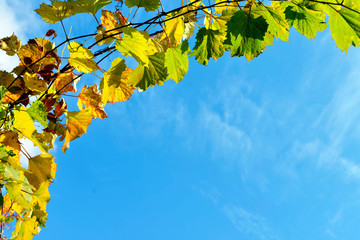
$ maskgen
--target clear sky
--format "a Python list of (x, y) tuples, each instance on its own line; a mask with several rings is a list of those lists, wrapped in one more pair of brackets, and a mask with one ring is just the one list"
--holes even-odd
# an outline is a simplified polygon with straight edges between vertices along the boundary
[[(165, 86), (152, 88), (145, 92), (134, 94), (131, 101), (106, 107), (109, 119), (94, 120), (83, 137), (71, 143), (71, 148), (63, 155), (59, 142), (54, 153), (58, 166), (56, 181), (50, 187), (52, 198), (48, 206), (48, 226), (34, 239), (41, 240), (98, 239), (151, 240), (239, 240), (326, 240), (331, 239), (358, 240), (360, 235), (360, 128), (358, 122), (360, 118), (360, 49), (350, 48), (347, 55), (336, 47), (328, 30), (320, 33), (313, 42), (292, 29), (289, 42), (276, 41), (263, 54), (250, 63), (244, 58), (231, 58), (227, 55), (205, 67), (191, 59), (189, 72), (179, 84), (168, 81)], [(32, 10), (38, 7), (41, 1), (0, 0), (0, 37), (15, 33), (25, 39), (43, 35), (51, 26), (42, 23)], [(73, 34), (94, 31), (86, 29), (89, 20), (65, 22), (68, 27), (73, 26)], [(0, 68), (10, 69), (16, 61), (6, 59), (0, 54)], [(96, 79), (86, 78), (90, 86)], [(59, 28), (59, 39), (63, 36)]]

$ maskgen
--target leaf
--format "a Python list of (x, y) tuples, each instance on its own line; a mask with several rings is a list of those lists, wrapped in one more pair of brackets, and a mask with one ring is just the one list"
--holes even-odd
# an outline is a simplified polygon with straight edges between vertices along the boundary
[(160, 4), (160, 1), (158, 0), (125, 0), (125, 5), (130, 8), (133, 7), (144, 7), (146, 12), (150, 11), (154, 11), (159, 8)]
[(77, 78), (75, 81), (75, 74), (71, 71), (66, 71), (68, 72), (60, 73), (57, 77), (54, 84), (55, 86), (55, 90), (58, 91), (62, 88), (61, 93), (72, 92), (74, 93), (77, 92), (76, 85), (80, 78)]
[(102, 102), (102, 98), (101, 94), (98, 90), (98, 86), (96, 85), (91, 86), (87, 88), (86, 84), (81, 91), (81, 92), (78, 97), (80, 102), (85, 105), (85, 109), (89, 109), (92, 113), (93, 117), (97, 117), (103, 119), (108, 117), (104, 110), (104, 103)]
[(163, 80), (164, 82), (167, 78), (167, 70), (165, 66), (165, 54), (162, 52), (158, 52), (153, 55), (149, 56), (149, 62), (148, 66), (143, 66), (145, 65), (139, 64), (138, 66), (131, 75), (129, 79), (129, 84), (130, 84), (145, 91), (148, 87), (153, 86), (156, 84), (161, 85), (163, 85)]
[(0, 101), (3, 99), (8, 91), (4, 86), (0, 86)]
[(70, 65), (80, 72), (89, 73), (93, 72), (99, 69), (96, 62), (91, 59), (95, 57), (94, 56), (90, 50), (86, 48), (81, 46), (79, 43), (75, 42), (71, 42), (68, 46), (68, 48), (70, 52), (70, 57), (68, 61)]
[(285, 18), (285, 15), (282, 8), (281, 7), (279, 2), (272, 2), (271, 6), (266, 6), (262, 3), (258, 2), (252, 9), (252, 13), (256, 13), (262, 16), (266, 21), (268, 25), (268, 32), (274, 36), (284, 41), (288, 41), (289, 33), (289, 27), (287, 22)]
[(184, 41), (178, 46), (174, 48), (170, 48), (166, 51), (165, 56), (165, 65), (167, 69), (169, 75), (168, 77), (172, 79), (177, 83), (181, 81), (188, 70), (189, 61), (188, 58), (189, 46), (187, 41)]
[(190, 56), (195, 56), (196, 59), (200, 64), (207, 65), (210, 58), (217, 59), (222, 56), (224, 52), (224, 48), (223, 43), (225, 40), (225, 35), (218, 30), (207, 29), (205, 28), (201, 28), (198, 33), (196, 37), (197, 41), (192, 53), (191, 52)]
[(17, 39), (17, 37), (13, 32), (13, 34), (12, 36), (0, 39), (0, 49), (1, 49), (5, 51), (7, 55), (11, 56), (15, 55), (20, 48), (21, 46), (21, 41)]
[(350, 10), (346, 8), (342, 8), (342, 9), (338, 11), (328, 6), (326, 8), (326, 12), (329, 17), (329, 28), (337, 46), (343, 51), (347, 52), (348, 48), (352, 45), (358, 48), (360, 40), (360, 21), (359, 14)]
[(260, 54), (261, 54), (265, 40), (265, 34), (267, 30), (268, 25), (263, 17), (259, 17), (255, 18), (252, 14), (240, 10), (236, 11), (228, 23), (228, 33), (227, 38), (225, 42), (226, 48), (231, 50), (231, 56), (241, 56), (245, 55), (249, 61)]
[(51, 24), (54, 24), (77, 13), (77, 12), (74, 8), (74, 4), (72, 0), (64, 1), (51, 0), (51, 5), (50, 5), (43, 3), (40, 6), (40, 8), (35, 10), (41, 17), (43, 20)]
[(282, 3), (282, 7), (286, 10), (284, 12), (288, 23), (292, 28), (292, 25), (295, 29), (308, 38), (314, 39), (317, 33), (317, 31), (321, 31), (327, 28), (327, 24), (325, 22), (326, 16), (324, 12), (312, 10), (306, 7), (306, 1), (301, 2), (297, 3), (295, 0), (295, 3), (285, 2)]
[(165, 23), (164, 32), (160, 41), (163, 39), (168, 38), (172, 44), (176, 46), (181, 40), (182, 39), (184, 34), (185, 34), (185, 25), (184, 21), (183, 16), (176, 16), (178, 15), (174, 13), (170, 13), (165, 19)]
[[(49, 185), (52, 181), (45, 181), (41, 183), (34, 194), (35, 199), (38, 204), (39, 204), (40, 210), (45, 211), (46, 211), (46, 208), (47, 204), (50, 200)], [(56, 170), (56, 163), (55, 165), (55, 172)]]
[(21, 133), (21, 134), (29, 139), (31, 139), (31, 137), (34, 131), (35, 131), (34, 122), (30, 115), (27, 111), (27, 108), (23, 107), (19, 107), (18, 109), (15, 109), (14, 114), (14, 118), (15, 118), (14, 122), (13, 127)]
[(81, 112), (74, 111), (66, 113), (67, 121), (67, 125), (65, 135), (65, 141), (61, 151), (65, 152), (69, 147), (69, 142), (74, 140), (82, 136), (86, 131), (91, 122), (93, 116), (91, 111), (87, 109), (83, 110), (79, 111)]
[(131, 56), (135, 58), (139, 63), (146, 65), (149, 63), (149, 57), (147, 53), (148, 49), (148, 45), (147, 40), (137, 29), (131, 28), (127, 28), (126, 31), (124, 30), (125, 35), (123, 39), (121, 40), (116, 41), (116, 49), (125, 56)]
[(47, 90), (47, 86), (46, 81), (42, 80), (40, 80), (39, 75), (35, 73), (33, 74), (29, 74), (27, 71), (24, 75), (24, 78), (25, 86), (31, 90), (32, 91), (42, 92), (46, 90)]
[(12, 234), (11, 240), (32, 240), (34, 236), (38, 233), (38, 225), (37, 220), (35, 216), (31, 217), (28, 217), (22, 218), (22, 220), (16, 222), (16, 226), (14, 231)]
[(56, 173), (56, 164), (54, 161), (55, 157), (52, 157), (50, 153), (46, 154), (44, 154), (38, 155), (29, 159), (29, 165), (28, 170), (31, 172), (26, 172), (25, 175), (27, 178), (30, 184), (32, 185), (37, 189), (39, 188), (41, 184), (47, 181), (53, 182), (52, 181), (53, 178), (54, 180)]
[[(121, 33), (122, 31), (121, 27), (127, 24), (126, 20), (128, 19), (124, 17), (120, 11), (115, 11), (117, 12), (113, 13), (110, 11), (106, 10), (102, 10), (101, 23), (104, 27), (107, 32), (103, 34), (105, 35), (104, 36), (112, 34), (110, 35), (112, 35), (116, 33)], [(115, 36), (116, 38), (121, 39), (121, 36), (119, 35)], [(115, 31), (116, 28), (121, 28), (116, 30)], [(111, 40), (112, 40), (112, 38), (108, 38)]]
[(36, 100), (38, 101), (33, 102), (29, 108), (27, 110), (32, 119), (37, 121), (45, 127), (47, 127), (47, 114), (45, 105), (40, 101)]
[(104, 73), (104, 77), (101, 81), (100, 87), (102, 94), (102, 102), (105, 103), (110, 102), (108, 103), (122, 102), (130, 99), (130, 98), (133, 93), (134, 88), (128, 84), (128, 80), (129, 76), (134, 71), (131, 69), (126, 67), (124, 59), (118, 58), (113, 61), (110, 69)]
[(78, 13), (89, 13), (93, 15), (95, 15), (99, 10), (105, 6), (110, 4), (113, 1), (109, 0), (78, 0), (74, 3), (74, 7)]
[[(5, 95), (2, 99), (2, 103), (11, 103), (19, 99), (24, 92), (25, 92), (24, 89), (25, 88), (23, 82), (19, 79), (15, 81), (11, 87), (5, 94)], [(0, 69), (0, 80), (1, 78), (0, 86), (2, 86), (6, 88), (15, 80), (14, 76), (12, 74), (5, 71), (1, 71)]]
[(16, 162), (15, 163), (15, 164), (20, 165), (20, 156), (19, 158), (20, 146), (19, 137), (18, 133), (11, 131), (5, 131), (7, 132), (2, 131), (1, 133), (0, 131), (0, 143), (4, 145), (5, 145), (5, 149), (8, 151), (13, 151), (14, 155), (15, 154), (14, 158)]

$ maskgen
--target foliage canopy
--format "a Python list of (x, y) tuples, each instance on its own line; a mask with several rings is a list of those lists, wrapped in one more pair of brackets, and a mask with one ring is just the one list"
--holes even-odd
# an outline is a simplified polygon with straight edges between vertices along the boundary
[[(347, 52), (350, 46), (358, 47), (360, 43), (360, 3), (356, 0), (280, 0), (276, 1), (240, 0), (181, 0), (175, 9), (165, 10), (160, 0), (52, 0), (50, 5), (43, 3), (35, 10), (42, 19), (50, 24), (61, 24), (64, 30), (64, 40), (56, 46), (52, 41), (58, 34), (52, 29), (48, 30), (43, 37), (31, 39), (24, 45), (15, 34), (0, 40), (0, 48), (8, 55), (18, 57), (21, 63), (10, 72), (0, 70), (0, 202), (1, 206), (0, 225), (0, 239), (6, 239), (5, 226), (14, 220), (15, 227), (10, 239), (32, 239), (45, 225), (47, 218), (46, 206), (50, 199), (49, 187), (56, 175), (56, 164), (50, 152), (56, 139), (64, 142), (62, 149), (64, 153), (70, 146), (70, 142), (85, 134), (93, 118), (103, 119), (108, 117), (104, 109), (107, 104), (128, 101), (135, 90), (144, 91), (156, 85), (164, 85), (166, 80), (174, 80), (177, 84), (182, 80), (188, 70), (189, 58), (193, 56), (200, 64), (207, 65), (210, 59), (218, 59), (228, 50), (232, 57), (246, 57), (249, 61), (263, 53), (267, 46), (273, 43), (274, 38), (288, 42), (290, 28), (294, 28), (307, 38), (314, 38), (319, 31), (329, 28), (336, 45), (343, 51)], [(89, 26), (89, 34), (70, 38), (65, 29), (64, 20), (79, 13), (85, 13), (96, 20), (94, 26)], [(83, 75), (88, 73), (95, 74), (101, 79), (98, 84), (83, 87), (79, 93), (75, 86)], [(30, 156), (18, 139), (27, 138), (42, 152), (37, 156)], [(69, 93), (76, 94), (78, 101), (78, 109), (68, 109), (67, 100)], [(135, 24), (136, 15), (141, 11), (146, 11), (149, 18)], [(111, 55), (115, 55), (110, 68), (106, 70), (102, 61)], [(138, 64), (134, 69), (127, 66), (125, 57), (133, 58)], [(29, 161), (28, 168), (21, 166), (20, 155), (24, 155)], [(62, 46), (64, 49), (61, 55), (59, 50)], [(190, 41), (195, 35), (194, 44)]]

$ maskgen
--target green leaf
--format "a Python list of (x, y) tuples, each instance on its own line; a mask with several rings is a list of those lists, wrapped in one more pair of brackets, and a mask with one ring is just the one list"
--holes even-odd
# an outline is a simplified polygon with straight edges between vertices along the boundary
[(218, 30), (207, 29), (205, 28), (201, 28), (198, 33), (196, 37), (197, 41), (192, 53), (191, 52), (190, 56), (195, 56), (196, 59), (200, 64), (207, 65), (210, 58), (217, 59), (223, 55), (225, 48), (224, 50), (223, 42), (224, 42), (226, 38), (224, 34)]
[(145, 9), (145, 11), (154, 11), (159, 8), (160, 4), (160, 1), (158, 0), (125, 0), (125, 2), (126, 6), (130, 8), (133, 7), (144, 7)]
[(52, 0), (50, 5), (43, 3), (40, 6), (40, 8), (35, 10), (42, 18), (45, 21), (51, 24), (54, 24), (77, 13), (77, 12), (74, 8), (74, 3), (72, 0), (64, 1)]
[(252, 8), (251, 12), (254, 13), (258, 14), (263, 17), (266, 21), (268, 25), (268, 32), (274, 36), (284, 41), (288, 41), (289, 33), (289, 27), (287, 21), (286, 23), (285, 15), (282, 8), (281, 7), (280, 3), (278, 2), (273, 1), (271, 5), (270, 6), (266, 6), (262, 3), (259, 2)]
[(158, 52), (153, 55), (149, 56), (149, 62), (148, 66), (143, 66), (145, 65), (139, 64), (138, 66), (130, 77), (129, 82), (130, 84), (143, 90), (146, 90), (148, 87), (153, 86), (156, 84), (161, 85), (163, 85), (163, 80), (164, 82), (167, 78), (167, 70), (165, 66), (165, 56), (164, 52)]
[(172, 79), (177, 83), (181, 81), (188, 70), (189, 62), (188, 58), (189, 46), (187, 41), (185, 41), (181, 43), (181, 44), (174, 48), (170, 48), (166, 50), (165, 57), (165, 65), (167, 69), (169, 75), (168, 77)]
[(255, 57), (262, 53), (262, 50), (265, 43), (265, 34), (267, 30), (268, 25), (263, 17), (255, 17), (247, 12), (245, 12), (240, 10), (234, 13), (227, 25), (228, 27), (228, 33), (227, 38), (225, 42), (226, 48), (231, 50), (231, 56), (241, 56), (245, 55), (249, 61)]
[(329, 16), (329, 27), (334, 40), (337, 46), (343, 51), (347, 52), (348, 48), (352, 45), (358, 48), (360, 40), (360, 18), (359, 14), (350, 10), (346, 8), (342, 8), (340, 11), (336, 11), (333, 7), (328, 6), (325, 11)]
[(36, 101), (31, 104), (31, 105), (27, 110), (27, 111), (32, 118), (32, 119), (37, 121), (45, 127), (47, 127), (48, 126), (47, 121), (47, 114), (45, 105), (40, 101)]
[(143, 34), (138, 31), (137, 29), (131, 28), (127, 28), (124, 32), (125, 36), (122, 40), (118, 40), (115, 45), (119, 52), (123, 54), (124, 56), (128, 56), (128, 55), (133, 57), (140, 63), (146, 65), (149, 63), (149, 57), (147, 53), (148, 47), (147, 39), (145, 38)]
[(78, 1), (74, 2), (74, 5), (78, 13), (89, 13), (95, 15), (100, 9), (109, 4), (113, 1), (110, 0), (76, 0)]
[(80, 72), (89, 73), (93, 72), (99, 69), (96, 62), (91, 59), (95, 57), (94, 56), (90, 50), (86, 48), (81, 46), (79, 43), (75, 42), (71, 42), (68, 46), (68, 48), (70, 52), (70, 57), (68, 61), (70, 65)]
[(3, 99), (8, 90), (3, 86), (0, 86), (0, 101)]
[(293, 27), (302, 34), (308, 38), (314, 39), (317, 33), (317, 31), (321, 31), (327, 28), (327, 24), (325, 22), (326, 16), (324, 12), (314, 10), (307, 8), (307, 2), (298, 0), (294, 2), (283, 2), (282, 7), (286, 10), (284, 11), (288, 24)]

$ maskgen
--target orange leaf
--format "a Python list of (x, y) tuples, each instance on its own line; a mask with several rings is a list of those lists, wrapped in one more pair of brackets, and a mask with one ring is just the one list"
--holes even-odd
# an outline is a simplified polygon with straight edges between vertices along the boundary
[(92, 113), (94, 117), (97, 117), (103, 119), (108, 117), (103, 108), (104, 106), (102, 99), (101, 93), (98, 90), (97, 85), (93, 85), (93, 86), (87, 88), (86, 84), (81, 91), (81, 92), (78, 97), (79, 97), (79, 101), (85, 105), (85, 108), (91, 110)]

